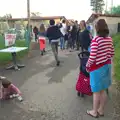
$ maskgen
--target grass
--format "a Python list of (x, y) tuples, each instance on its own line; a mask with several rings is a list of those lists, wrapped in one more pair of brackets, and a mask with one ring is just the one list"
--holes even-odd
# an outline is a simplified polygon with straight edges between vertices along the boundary
[[(5, 64), (11, 61), (12, 57), (11, 59), (11, 54), (9, 53), (0, 53), (0, 64)], [(16, 40), (16, 45), (14, 46), (21, 47), (25, 47), (26, 45), (26, 44), (24, 40)], [(25, 51), (22, 51), (18, 53), (17, 54), (18, 59), (22, 58), (23, 57), (27, 54), (27, 50), (23, 50)], [(5, 48), (5, 44), (4, 41), (3, 36), (0, 35), (0, 49), (1, 49)]]
[(120, 80), (120, 33), (119, 33), (115, 35), (114, 34), (113, 39), (115, 50), (114, 63), (114, 70), (115, 78), (116, 80)]

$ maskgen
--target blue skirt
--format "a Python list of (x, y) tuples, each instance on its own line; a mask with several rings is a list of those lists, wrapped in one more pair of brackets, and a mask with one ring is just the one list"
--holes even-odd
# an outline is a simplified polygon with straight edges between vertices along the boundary
[(90, 83), (92, 92), (100, 92), (102, 90), (108, 89), (110, 86), (112, 82), (110, 81), (112, 81), (111, 72), (111, 64), (107, 64), (102, 67), (98, 69), (91, 72), (90, 73)]

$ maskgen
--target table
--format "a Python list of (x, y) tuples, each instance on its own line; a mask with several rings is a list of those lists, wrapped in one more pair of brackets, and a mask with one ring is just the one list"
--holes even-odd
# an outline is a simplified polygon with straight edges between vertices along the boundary
[(17, 70), (21, 70), (19, 69), (25, 67), (25, 65), (17, 64), (17, 62), (16, 58), (17, 54), (15, 53), (28, 49), (27, 47), (10, 47), (8, 48), (7, 48), (0, 50), (0, 52), (5, 53), (11, 53), (12, 57), (13, 65), (6, 68), (8, 70), (12, 69)]

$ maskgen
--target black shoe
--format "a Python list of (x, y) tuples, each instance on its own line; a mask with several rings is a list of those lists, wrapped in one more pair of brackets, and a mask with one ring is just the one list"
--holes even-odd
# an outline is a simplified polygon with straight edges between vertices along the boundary
[(80, 97), (80, 92), (77, 92), (77, 96)]
[(43, 50), (41, 53), (42, 57), (43, 55)]
[(82, 93), (80, 93), (80, 97), (82, 97), (83, 99), (84, 95), (83, 93)]
[(60, 61), (58, 61), (56, 65), (59, 66), (60, 65)]
[(46, 51), (44, 48), (43, 52), (45, 53)]

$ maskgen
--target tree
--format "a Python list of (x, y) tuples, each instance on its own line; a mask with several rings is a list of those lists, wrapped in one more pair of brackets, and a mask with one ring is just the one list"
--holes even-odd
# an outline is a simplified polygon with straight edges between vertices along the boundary
[(11, 14), (7, 14), (3, 16), (0, 16), (1, 21), (3, 19), (13, 18), (12, 17), (12, 15)]
[(104, 4), (105, 6), (104, 0), (91, 0), (91, 2), (92, 10), (96, 13), (102, 13), (104, 9), (103, 10)]
[(120, 14), (120, 5), (116, 6), (115, 6), (110, 9), (111, 10), (105, 11), (105, 14)]

